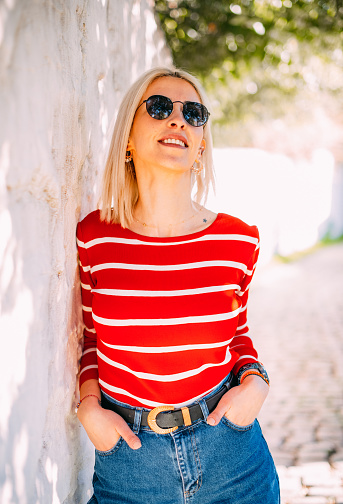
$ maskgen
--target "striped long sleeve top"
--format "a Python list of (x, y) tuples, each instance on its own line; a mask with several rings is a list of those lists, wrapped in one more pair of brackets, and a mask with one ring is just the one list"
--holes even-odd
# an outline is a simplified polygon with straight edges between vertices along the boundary
[(80, 386), (89, 379), (97, 379), (102, 390), (117, 400), (135, 406), (150, 408), (166, 404), (180, 407), (190, 403), (212, 390), (232, 371), (236, 373), (243, 364), (257, 361), (257, 353), (250, 338), (247, 322), (247, 306), (249, 287), (255, 268), (259, 250), (259, 237), (257, 228), (227, 214), (219, 214), (214, 222), (203, 231), (176, 237), (147, 237), (123, 228), (119, 225), (101, 221), (98, 210), (87, 215), (77, 226), (77, 244), (79, 252), (84, 329), (84, 346), (80, 369)]

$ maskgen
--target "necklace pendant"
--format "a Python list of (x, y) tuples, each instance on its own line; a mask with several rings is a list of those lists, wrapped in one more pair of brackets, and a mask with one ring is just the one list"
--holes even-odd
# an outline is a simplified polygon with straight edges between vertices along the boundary
[(205, 217), (203, 220), (204, 223), (207, 223), (207, 219)]

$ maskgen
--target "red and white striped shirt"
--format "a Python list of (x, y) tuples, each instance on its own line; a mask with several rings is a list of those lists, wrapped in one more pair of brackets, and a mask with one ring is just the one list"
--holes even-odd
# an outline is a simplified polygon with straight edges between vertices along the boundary
[(77, 228), (77, 241), (79, 254), (84, 324), (84, 346), (80, 371), (80, 385), (90, 379), (98, 379), (101, 389), (115, 399), (134, 406), (151, 408), (167, 404), (179, 407), (192, 402), (215, 388), (232, 370), (235, 374), (243, 364), (257, 361), (257, 353), (248, 334), (247, 317), (248, 292), (259, 251), (258, 230), (231, 216), (219, 214), (214, 222), (203, 231), (176, 237), (147, 237), (122, 228), (119, 224), (109, 224), (101, 220), (98, 210), (87, 215)]

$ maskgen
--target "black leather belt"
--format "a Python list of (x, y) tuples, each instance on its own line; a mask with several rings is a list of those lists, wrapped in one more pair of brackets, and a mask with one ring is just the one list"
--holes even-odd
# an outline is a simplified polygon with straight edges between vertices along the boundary
[[(141, 426), (148, 426), (157, 433), (164, 434), (175, 431), (178, 427), (190, 425), (197, 420), (204, 418), (202, 410), (198, 403), (194, 403), (192, 406), (176, 409), (172, 406), (159, 406), (150, 411), (142, 410)], [(101, 404), (104, 409), (111, 410), (120, 415), (127, 423), (134, 424), (136, 410), (119, 405), (107, 399), (105, 395), (101, 391)], [(229, 378), (220, 389), (220, 390), (206, 400), (207, 407), (210, 412), (214, 410), (222, 396), (232, 387), (232, 374)]]

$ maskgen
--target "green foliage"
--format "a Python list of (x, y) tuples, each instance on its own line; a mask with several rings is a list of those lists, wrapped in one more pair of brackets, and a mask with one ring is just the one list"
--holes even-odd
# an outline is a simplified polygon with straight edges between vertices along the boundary
[(213, 103), (212, 117), (217, 144), (224, 145), (233, 125), (240, 128), (242, 123), (267, 120), (290, 113), (309, 117), (309, 108), (319, 99), (335, 112), (335, 103), (343, 103), (342, 89), (343, 81), (343, 7), (339, 0), (292, 0), (155, 0), (155, 8), (173, 55), (175, 65), (196, 74), (202, 81)]
[(319, 36), (322, 50), (327, 46), (326, 35), (341, 32), (343, 25), (342, 18), (343, 8), (337, 10), (337, 5), (330, 0), (254, 0), (240, 0), (231, 2), (226, 0), (156, 0), (155, 9), (159, 17), (176, 65), (194, 72), (198, 75), (205, 77), (211, 73), (213, 68), (220, 67), (225, 61), (228, 70), (235, 75), (239, 75), (240, 61), (244, 60), (248, 66), (252, 60), (267, 61), (271, 64), (278, 64), (282, 59), (282, 47), (290, 37), (316, 45)]

